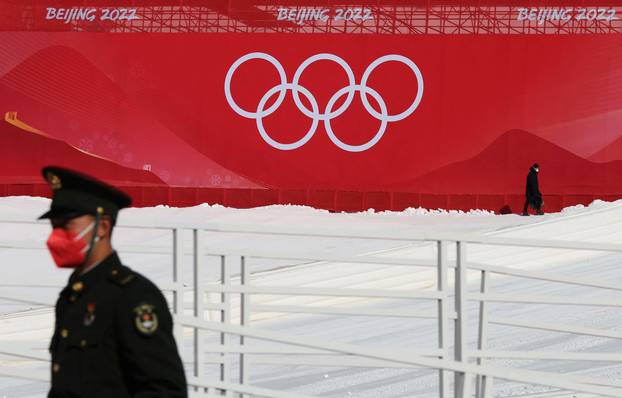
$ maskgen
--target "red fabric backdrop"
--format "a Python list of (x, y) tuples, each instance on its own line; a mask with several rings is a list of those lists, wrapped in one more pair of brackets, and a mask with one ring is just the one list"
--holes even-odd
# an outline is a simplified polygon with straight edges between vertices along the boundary
[[(3, 164), (0, 173), (0, 195), (46, 193), (37, 183), (39, 166), (52, 163), (83, 169), (127, 188), (141, 205), (157, 204), (190, 205), (205, 201), (243, 207), (280, 203), (306, 204), (335, 210), (396, 209), (413, 206), (465, 209), (475, 207), (498, 210), (507, 203), (515, 210), (521, 207), (526, 173), (533, 162), (541, 164), (541, 186), (548, 211), (598, 198), (613, 199), (622, 195), (622, 38), (614, 35), (533, 36), (444, 36), (233, 34), (0, 33), (0, 112), (17, 112), (17, 119), (46, 135), (29, 132), (4, 121), (0, 128)], [(379, 64), (367, 81), (369, 103), (376, 113), (381, 112), (380, 98), (390, 116), (405, 111), (422, 90), (419, 107), (401, 120), (387, 121), (384, 135), (369, 149), (354, 153), (338, 147), (328, 136), (325, 126), (326, 117), (340, 141), (356, 147), (370, 140), (382, 124), (363, 104), (357, 92), (342, 114), (325, 116), (328, 101), (349, 82), (345, 70), (334, 61), (320, 60), (307, 66), (298, 81), (303, 105), (312, 108), (305, 92), (317, 100), (316, 133), (301, 147), (287, 151), (274, 148), (259, 134), (257, 120), (236, 113), (225, 96), (225, 78), (231, 67), (240, 57), (255, 51), (271, 55), (282, 65), (288, 85), (303, 61), (319, 53), (340, 57), (351, 70), (355, 85), (359, 85), (367, 67), (381, 57), (394, 53), (413, 61), (421, 72), (423, 88), (407, 65), (393, 61)], [(253, 59), (241, 65), (231, 78), (231, 96), (242, 109), (255, 113), (263, 96), (280, 81), (277, 69), (265, 60)], [(315, 121), (295, 104), (290, 84), (279, 107), (261, 121), (272, 139), (288, 145), (302, 138)], [(271, 108), (280, 91), (276, 89), (263, 108)], [(346, 95), (336, 100), (333, 109), (341, 108)]]

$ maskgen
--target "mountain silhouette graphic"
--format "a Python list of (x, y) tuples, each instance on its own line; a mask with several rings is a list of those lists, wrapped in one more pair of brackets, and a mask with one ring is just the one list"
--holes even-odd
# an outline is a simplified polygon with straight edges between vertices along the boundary
[(542, 138), (523, 130), (511, 130), (501, 135), (480, 153), (472, 158), (447, 165), (408, 182), (400, 184), (403, 190), (418, 192), (427, 192), (441, 194), (524, 194), (526, 174), (533, 163), (539, 163), (541, 171), (539, 176), (541, 191), (546, 194), (605, 194), (622, 193), (622, 161), (614, 161), (603, 163), (597, 163), (578, 156)]
[(126, 76), (114, 76), (105, 72), (75, 49), (65, 46), (50, 46), (31, 55), (0, 78), (0, 112), (15, 111), (28, 116), (28, 121), (57, 139), (79, 148), (84, 141), (89, 142), (93, 153), (129, 168), (141, 169), (148, 164), (153, 173), (172, 186), (207, 187), (221, 187), (221, 182), (226, 181), (233, 188), (260, 188), (258, 184), (224, 167), (189, 144), (163, 124), (153, 112), (126, 95), (123, 80)]
[(622, 137), (618, 138), (603, 148), (591, 155), (588, 159), (594, 162), (608, 162), (618, 160), (622, 160)]
[(153, 174), (147, 171), (131, 169), (102, 158), (95, 156), (73, 147), (64, 142), (45, 135), (43, 132), (37, 132), (17, 119), (14, 114), (7, 114), (4, 120), (0, 122), (0, 138), (3, 144), (0, 148), (0, 156), (3, 160), (3, 166), (0, 170), (0, 182), (5, 183), (42, 183), (41, 168), (48, 165), (57, 165), (79, 170), (87, 174), (91, 174), (114, 185), (121, 185), (166, 186), (164, 182)]

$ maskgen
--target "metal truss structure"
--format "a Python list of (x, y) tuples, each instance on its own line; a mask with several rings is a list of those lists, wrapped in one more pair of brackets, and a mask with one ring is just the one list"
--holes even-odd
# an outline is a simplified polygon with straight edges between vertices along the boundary
[(354, 1), (345, 0), (339, 1), (243, 0), (111, 1), (93, 0), (53, 2), (55, 7), (112, 9), (117, 8), (135, 9), (137, 18), (132, 20), (47, 20), (46, 15), (50, 3), (38, 0), (23, 1), (0, 0), (0, 31), (97, 32), (120, 33), (182, 33), (189, 32), (212, 33), (247, 33), (386, 34), (397, 35), (442, 34), (475, 35), (498, 34), (601, 34), (622, 33), (622, 6), (619, 2), (575, 0), (571, 2), (557, 1), (494, 1), (484, 0), (443, 2), (427, 0), (403, 1), (366, 0)]

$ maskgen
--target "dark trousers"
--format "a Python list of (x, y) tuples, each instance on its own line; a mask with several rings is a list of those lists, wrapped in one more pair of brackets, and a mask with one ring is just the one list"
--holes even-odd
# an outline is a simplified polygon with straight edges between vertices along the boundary
[(525, 203), (524, 206), (523, 213), (527, 213), (528, 211), (528, 207), (530, 206), (538, 213), (542, 212), (541, 211), (542, 199), (539, 197), (526, 197)]

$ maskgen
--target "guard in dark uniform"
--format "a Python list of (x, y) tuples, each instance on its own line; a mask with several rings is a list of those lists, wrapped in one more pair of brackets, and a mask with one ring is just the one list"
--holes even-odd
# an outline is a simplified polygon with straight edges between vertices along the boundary
[(90, 177), (59, 167), (43, 168), (43, 174), (53, 191), (51, 209), (39, 218), (49, 218), (54, 230), (46, 243), (57, 266), (63, 268), (74, 268), (67, 285), (61, 292), (56, 305), (56, 324), (50, 347), (52, 358), (52, 381), (48, 398), (101, 397), (170, 398), (187, 397), (187, 386), (183, 367), (172, 332), (173, 322), (165, 299), (159, 290), (151, 281), (123, 265), (111, 245), (111, 234), (119, 210), (130, 205), (132, 200), (124, 193)]

